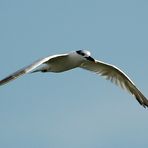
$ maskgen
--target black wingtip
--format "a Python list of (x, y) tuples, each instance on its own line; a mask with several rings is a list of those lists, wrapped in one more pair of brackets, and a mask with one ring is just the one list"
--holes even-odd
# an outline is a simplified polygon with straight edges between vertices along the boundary
[(148, 106), (148, 100), (143, 96), (142, 100), (141, 98), (140, 100), (138, 96), (135, 96), (140, 105), (141, 105), (146, 109)]
[(11, 76), (9, 76), (1, 80), (0, 81), (0, 86), (1, 86), (15, 79), (15, 77)]

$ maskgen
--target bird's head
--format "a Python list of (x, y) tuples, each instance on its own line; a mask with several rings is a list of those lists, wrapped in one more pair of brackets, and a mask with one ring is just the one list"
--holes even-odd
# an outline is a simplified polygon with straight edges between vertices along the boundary
[(91, 53), (89, 51), (85, 50), (80, 50), (76, 51), (77, 54), (86, 60), (95, 62), (95, 60), (91, 57)]

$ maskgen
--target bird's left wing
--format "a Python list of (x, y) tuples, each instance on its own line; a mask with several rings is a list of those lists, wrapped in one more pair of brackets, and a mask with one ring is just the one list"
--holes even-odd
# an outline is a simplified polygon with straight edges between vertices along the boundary
[(95, 73), (105, 77), (106, 79), (112, 81), (110, 82), (114, 82), (117, 85), (121, 86), (122, 88), (127, 90), (133, 95), (134, 95), (138, 102), (144, 107), (148, 107), (148, 100), (146, 98), (139, 90), (126, 74), (121, 71), (121, 70), (114, 66), (100, 61), (95, 60), (95, 62), (87, 61), (79, 66), (82, 68), (90, 71), (95, 72)]
[(14, 80), (19, 77), (25, 74), (30, 72), (42, 64), (48, 61), (53, 58), (59, 56), (57, 55), (53, 55), (55, 56), (50, 56), (40, 59), (29, 65), (15, 72), (1, 80), (0, 81), (0, 85), (3, 85), (13, 80)]

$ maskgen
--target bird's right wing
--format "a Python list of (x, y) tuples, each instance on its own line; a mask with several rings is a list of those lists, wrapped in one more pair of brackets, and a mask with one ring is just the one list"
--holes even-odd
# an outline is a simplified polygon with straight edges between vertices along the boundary
[(59, 56), (62, 56), (60, 55), (52, 55), (54, 56), (49, 56), (38, 60), (33, 63), (32, 64), (25, 67), (15, 72), (1, 80), (0, 81), (0, 85), (3, 85), (13, 80), (14, 80), (19, 77), (25, 74), (30, 72), (42, 64), (43, 64), (50, 60), (51, 59), (53, 59)]
[(112, 65), (105, 63), (104, 62), (95, 60), (95, 62), (88, 61), (84, 63), (80, 66), (82, 68), (96, 73), (100, 75), (105, 77), (106, 79), (111, 81), (120, 86), (124, 89), (128, 90), (132, 95), (134, 95), (138, 102), (144, 107), (148, 107), (148, 100), (146, 98), (139, 90), (126, 74), (124, 73), (118, 68)]

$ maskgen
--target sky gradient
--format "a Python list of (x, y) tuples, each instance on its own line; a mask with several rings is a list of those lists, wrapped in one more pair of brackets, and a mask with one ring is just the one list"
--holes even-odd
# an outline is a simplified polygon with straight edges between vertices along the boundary
[[(123, 148), (127, 147), (142, 148), (147, 148), (148, 142), (148, 110), (139, 105), (137, 101), (131, 95), (117, 87), (113, 84), (94, 74), (80, 69), (73, 70), (60, 74), (48, 73), (44, 74), (40, 73), (32, 74), (28, 74), (0, 88), (0, 148), (7, 148), (62, 148)], [(148, 2), (145, 0), (126, 0), (122, 1), (118, 0), (60, 0), (27, 0), (23, 1), (17, 0), (0, 0), (0, 65), (1, 69), (0, 74), (0, 79), (40, 58), (45, 56), (82, 49), (86, 49), (92, 52), (92, 57), (113, 64), (120, 68), (130, 77), (145, 96), (148, 96), (148, 85), (147, 81), (148, 70), (147, 65), (148, 61)]]

